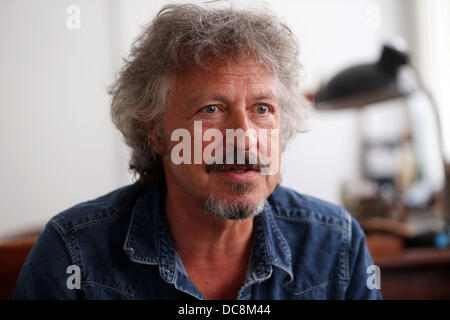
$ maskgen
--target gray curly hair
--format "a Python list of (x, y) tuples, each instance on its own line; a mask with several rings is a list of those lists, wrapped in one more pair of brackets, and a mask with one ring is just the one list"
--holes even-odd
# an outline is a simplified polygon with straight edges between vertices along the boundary
[[(165, 100), (172, 78), (193, 68), (207, 68), (215, 63), (245, 56), (252, 56), (274, 73), (278, 77), (281, 114), (281, 143), (283, 151), (288, 142), (300, 128), (310, 106), (299, 88), (301, 65), (298, 60), (299, 50), (298, 41), (289, 28), (268, 11), (247, 10), (238, 10), (231, 7), (223, 8), (203, 7), (191, 4), (173, 4), (164, 6), (133, 43), (130, 54), (109, 92), (112, 96), (111, 113), (113, 122), (123, 135), (126, 143), (131, 149), (130, 169), (139, 182), (146, 184), (160, 177), (163, 171), (160, 157), (149, 145), (147, 135), (162, 135), (162, 121), (165, 110)], [(151, 129), (144, 129), (143, 122), (150, 124)]]

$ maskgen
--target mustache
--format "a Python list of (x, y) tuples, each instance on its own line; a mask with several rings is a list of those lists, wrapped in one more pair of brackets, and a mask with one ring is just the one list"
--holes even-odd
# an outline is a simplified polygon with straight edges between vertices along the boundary
[(233, 159), (232, 163), (227, 163), (227, 155), (224, 155), (223, 159), (222, 159), (221, 163), (214, 162), (210, 164), (206, 164), (205, 169), (208, 174), (213, 172), (222, 171), (229, 169), (251, 169), (259, 171), (262, 169), (270, 167), (270, 159), (263, 159), (255, 154), (248, 151), (242, 152), (245, 158), (240, 160), (238, 164), (238, 153), (235, 148), (233, 155)]

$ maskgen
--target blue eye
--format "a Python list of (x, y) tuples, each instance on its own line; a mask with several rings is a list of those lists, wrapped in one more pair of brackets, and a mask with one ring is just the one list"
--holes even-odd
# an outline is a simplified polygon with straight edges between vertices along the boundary
[(207, 113), (215, 113), (218, 109), (219, 108), (215, 105), (210, 105), (203, 108), (203, 110)]
[(256, 107), (256, 111), (260, 114), (264, 114), (268, 112), (269, 111), (269, 107), (266, 105), (259, 105), (257, 106)]

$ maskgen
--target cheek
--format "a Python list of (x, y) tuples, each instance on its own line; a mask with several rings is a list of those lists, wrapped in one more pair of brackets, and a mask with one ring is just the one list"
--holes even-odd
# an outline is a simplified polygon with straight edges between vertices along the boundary
[(281, 156), (281, 142), (280, 131), (278, 128), (264, 129), (260, 130), (258, 134), (258, 146), (260, 154), (271, 159), (271, 161), (279, 160)]
[(262, 116), (256, 117), (258, 116), (253, 117), (252, 121), (255, 128), (268, 129), (279, 128), (279, 121), (278, 121), (276, 116), (272, 114), (268, 114), (267, 116), (260, 117)]
[(203, 165), (189, 164), (182, 164), (176, 165), (172, 163), (170, 164), (172, 171), (180, 177), (185, 180), (191, 180), (192, 182), (193, 183), (200, 182), (204, 180), (207, 174), (206, 175), (205, 169)]
[(279, 177), (280, 173), (279, 171), (274, 174), (265, 176), (265, 188), (264, 193), (265, 191), (266, 196), (269, 196), (273, 191), (277, 185), (279, 181)]
[(173, 177), (174, 182), (179, 186), (182, 186), (188, 193), (195, 194), (202, 194), (204, 190), (209, 186), (210, 180), (209, 175), (204, 171), (204, 166), (191, 164), (184, 164), (176, 165), (170, 162), (169, 167), (170, 173)]

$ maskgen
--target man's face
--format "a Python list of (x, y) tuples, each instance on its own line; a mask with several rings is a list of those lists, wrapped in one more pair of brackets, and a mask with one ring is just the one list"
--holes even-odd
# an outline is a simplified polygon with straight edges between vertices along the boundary
[[(279, 179), (279, 166), (269, 174), (263, 174), (258, 163), (252, 166), (238, 166), (236, 160), (237, 152), (259, 151), (279, 162), (281, 153), (279, 136), (280, 122), (276, 77), (263, 67), (251, 60), (245, 62), (228, 64), (219, 64), (207, 70), (197, 70), (185, 73), (174, 80), (167, 96), (167, 106), (164, 122), (165, 149), (163, 161), (168, 190), (177, 190), (177, 195), (189, 197), (195, 202), (201, 204), (204, 210), (214, 216), (226, 219), (241, 219), (253, 216), (261, 211), (266, 199), (274, 189)], [(175, 145), (189, 141), (171, 141), (172, 132), (178, 129), (186, 129), (190, 134), (190, 144), (184, 145), (190, 148), (190, 163), (174, 164), (172, 151)], [(205, 147), (216, 144), (222, 151), (224, 165), (206, 164), (204, 155)], [(226, 129), (241, 129), (250, 133), (250, 138), (246, 138), (243, 144), (238, 144), (237, 139), (227, 139)], [(204, 141), (203, 135), (209, 129), (216, 129), (221, 132), (222, 140), (216, 136), (210, 140)], [(226, 157), (230, 149), (234, 154), (234, 165), (230, 165)], [(201, 164), (194, 160), (194, 153), (201, 154)], [(260, 133), (265, 130), (268, 138), (264, 139)], [(222, 159), (214, 150), (211, 155)], [(197, 130), (201, 123), (201, 133)], [(186, 156), (184, 149), (181, 154)], [(197, 131), (193, 129), (196, 123)]]

